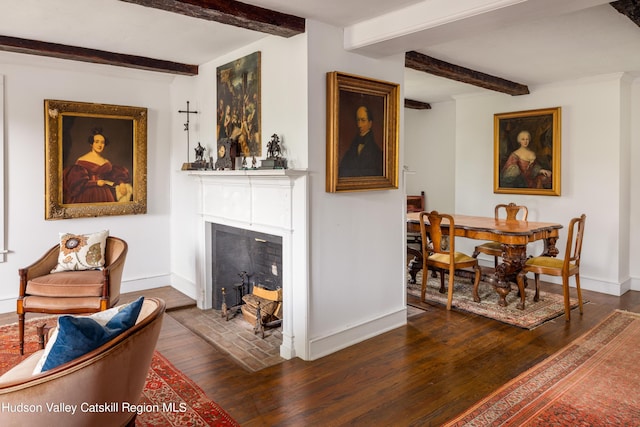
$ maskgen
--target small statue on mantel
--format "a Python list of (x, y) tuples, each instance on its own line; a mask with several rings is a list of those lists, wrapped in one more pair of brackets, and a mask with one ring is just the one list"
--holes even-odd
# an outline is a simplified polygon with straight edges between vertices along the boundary
[(253, 156), (252, 159), (252, 169), (256, 169), (257, 165), (257, 161), (255, 156)]
[(201, 162), (203, 161), (203, 157), (205, 150), (205, 148), (201, 146), (200, 142), (198, 142), (198, 146), (194, 149), (196, 154), (196, 162)]
[(267, 159), (262, 161), (260, 169), (286, 169), (287, 162), (285, 158), (281, 157), (282, 151), (280, 144), (280, 139), (278, 135), (274, 133), (271, 138), (271, 139), (267, 144)]
[(273, 159), (274, 158), (279, 158), (281, 154), (280, 140), (278, 135), (277, 134), (273, 134), (270, 141), (268, 142), (267, 147), (267, 158)]
[(208, 166), (207, 160), (205, 158), (205, 154), (206, 148), (202, 146), (199, 141), (197, 146), (194, 150), (196, 155), (195, 158), (195, 162), (184, 163), (181, 170), (199, 170), (206, 169)]

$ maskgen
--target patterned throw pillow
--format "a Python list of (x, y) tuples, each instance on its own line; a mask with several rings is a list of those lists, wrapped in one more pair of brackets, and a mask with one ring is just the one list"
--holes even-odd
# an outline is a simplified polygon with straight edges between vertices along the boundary
[(96, 233), (85, 234), (60, 233), (60, 250), (58, 260), (58, 265), (50, 272), (53, 273), (64, 271), (70, 271), (100, 269), (105, 266), (105, 256), (106, 241), (109, 234), (108, 230), (104, 230)]

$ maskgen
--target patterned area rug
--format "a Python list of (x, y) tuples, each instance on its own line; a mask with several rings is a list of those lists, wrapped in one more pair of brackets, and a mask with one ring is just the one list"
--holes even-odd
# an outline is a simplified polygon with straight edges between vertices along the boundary
[[(205, 395), (204, 391), (180, 371), (171, 364), (166, 358), (156, 351), (153, 356), (140, 403), (154, 408), (159, 407), (163, 410), (144, 412), (136, 417), (136, 426), (144, 427), (173, 426), (240, 426), (223, 409)], [(49, 326), (56, 326), (56, 317), (49, 317), (28, 320), (25, 327), (25, 356), (19, 356), (18, 333), (17, 324), (0, 326), (0, 375), (39, 349), (36, 331), (36, 327), (45, 323)]]
[(640, 418), (640, 395), (637, 389), (640, 382), (640, 370), (637, 362), (640, 357), (640, 314), (626, 312), (618, 310), (594, 328), (552, 356), (517, 377), (455, 419), (449, 422), (447, 426), (638, 426)]
[(170, 363), (166, 358), (156, 351), (153, 356), (150, 369), (148, 373), (140, 404), (149, 405), (153, 407), (160, 402), (171, 402), (175, 409), (174, 411), (157, 411), (147, 412), (142, 416), (138, 416), (136, 420), (136, 426), (143, 427), (172, 426), (239, 426), (223, 409), (205, 395), (204, 391)]
[[(564, 315), (564, 308), (563, 295), (540, 291), (540, 298), (538, 302), (533, 302), (533, 296), (535, 292), (533, 281), (529, 281), (529, 287), (525, 290), (526, 294), (525, 310), (518, 310), (517, 305), (519, 299), (517, 286), (513, 285), (511, 292), (506, 296), (507, 307), (498, 306), (499, 297), (492, 284), (480, 281), (479, 289), (480, 303), (473, 302), (472, 294), (473, 282), (469, 279), (456, 277), (455, 280), (452, 306), (455, 309), (476, 314), (526, 329), (532, 329), (550, 320)], [(438, 274), (438, 278), (429, 277), (426, 296), (427, 301), (439, 304), (446, 305), (447, 295), (439, 293), (440, 285), (440, 279)], [(422, 272), (418, 272), (417, 277), (417, 284), (407, 284), (408, 293), (420, 298), (421, 288)], [(577, 307), (577, 299), (570, 298), (571, 308)], [(449, 277), (445, 276), (445, 286)]]

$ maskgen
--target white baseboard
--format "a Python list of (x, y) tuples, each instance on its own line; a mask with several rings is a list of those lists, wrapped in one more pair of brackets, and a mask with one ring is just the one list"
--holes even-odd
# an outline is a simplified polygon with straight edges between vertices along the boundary
[(124, 281), (123, 282), (121, 292), (123, 293), (140, 291), (148, 289), (152, 289), (166, 286), (170, 286), (174, 288), (192, 299), (197, 300), (196, 284), (175, 274), (170, 274), (148, 278)]
[(354, 326), (320, 338), (316, 338), (309, 341), (308, 350), (309, 348), (308, 360), (314, 360), (330, 354), (388, 331), (407, 324), (407, 316), (406, 307), (392, 313)]
[(124, 280), (121, 285), (121, 293), (137, 292), (144, 290), (167, 286), (171, 285), (171, 275), (162, 275), (153, 277), (138, 279), (128, 280)]
[[(16, 312), (17, 306), (16, 307), (16, 302), (17, 298), (13, 297), (15, 298), (8, 298), (0, 300), (0, 313), (5, 313)], [(16, 320), (17, 322), (17, 318), (16, 316)]]
[(199, 302), (198, 295), (196, 285), (195, 283), (182, 277), (172, 273), (170, 282), (172, 287), (189, 297)]

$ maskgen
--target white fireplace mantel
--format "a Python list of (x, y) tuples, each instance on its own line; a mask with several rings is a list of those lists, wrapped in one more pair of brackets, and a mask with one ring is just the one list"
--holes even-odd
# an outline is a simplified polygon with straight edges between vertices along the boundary
[(292, 177), (301, 176), (305, 176), (309, 173), (305, 170), (295, 169), (240, 169), (238, 170), (197, 170), (189, 171), (190, 175), (205, 177), (213, 177), (230, 178), (239, 176), (254, 177), (278, 177), (287, 176)]
[(202, 309), (212, 308), (211, 224), (221, 224), (281, 236), (282, 240), (282, 259), (283, 312), (281, 356), (288, 359), (294, 357), (307, 358), (306, 344), (307, 340), (308, 288), (308, 171), (288, 169), (258, 169), (254, 170), (215, 171), (189, 171), (190, 175), (199, 180), (200, 192), (198, 215), (201, 219), (196, 264), (196, 283), (198, 295), (198, 307)]

